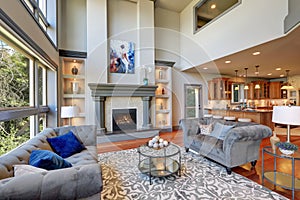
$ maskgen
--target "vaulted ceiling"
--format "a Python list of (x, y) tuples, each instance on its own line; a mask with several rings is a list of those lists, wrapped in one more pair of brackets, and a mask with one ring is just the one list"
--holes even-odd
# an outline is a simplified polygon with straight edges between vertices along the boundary
[[(286, 75), (285, 69), (290, 69), (289, 75), (300, 75), (300, 30), (300, 26), (291, 31), (284, 37), (262, 44), (240, 52), (215, 60), (209, 63), (204, 64), (188, 70), (186, 71), (199, 71), (205, 73), (214, 73), (227, 75), (234, 76), (235, 74), (234, 70), (239, 70), (239, 74), (243, 74), (245, 72), (244, 67), (250, 68), (248, 70), (248, 76), (251, 77), (251, 76), (255, 77), (255, 66), (259, 64), (259, 77), (272, 78), (280, 78), (280, 75)], [(194, 0), (155, 0), (155, 7), (158, 7), (176, 12), (181, 12), (187, 5)], [(217, 71), (211, 67), (213, 70), (209, 70), (211, 65), (217, 65), (218, 69)], [(260, 54), (253, 57), (252, 53), (256, 52), (259, 50)], [(228, 60), (232, 61), (228, 65), (224, 62)], [(276, 70), (276, 68), (281, 68), (281, 70)], [(206, 66), (208, 69), (205, 70)]]

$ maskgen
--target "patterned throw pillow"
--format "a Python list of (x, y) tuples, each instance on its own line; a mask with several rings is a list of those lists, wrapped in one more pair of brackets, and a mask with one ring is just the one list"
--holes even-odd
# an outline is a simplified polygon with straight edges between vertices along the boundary
[(208, 135), (212, 132), (213, 124), (212, 123), (207, 125), (201, 124), (199, 124), (200, 132), (200, 134), (207, 135)]

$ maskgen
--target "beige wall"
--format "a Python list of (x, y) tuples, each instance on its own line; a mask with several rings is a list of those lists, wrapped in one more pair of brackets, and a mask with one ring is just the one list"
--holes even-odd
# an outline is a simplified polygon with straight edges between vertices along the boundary
[[(181, 57), (186, 59), (181, 61), (181, 68), (184, 69), (192, 66), (196, 66), (240, 51), (266, 42), (280, 37), (284, 35), (284, 20), (288, 13), (288, 1), (276, 0), (266, 0), (262, 1), (258, 0), (241, 0), (242, 3), (229, 12), (194, 34), (193, 29), (193, 8), (200, 0), (193, 0), (180, 14), (181, 43)], [(265, 12), (270, 9), (270, 5), (272, 5), (271, 12)]]
[(19, 0), (9, 0), (11, 1), (4, 0), (0, 0), (1, 9), (23, 30), (25, 34), (31, 38), (51, 59), (58, 67), (59, 63), (59, 58), (58, 53), (41, 29), (36, 23), (33, 19), (32, 17), (23, 5)]
[(60, 7), (61, 11), (59, 35), (60, 35), (59, 40), (59, 47), (60, 49), (86, 52), (87, 48), (87, 35), (86, 0), (64, 0), (60, 2)]
[[(86, 0), (87, 16), (87, 51), (88, 57), (86, 62), (87, 74), (86, 83), (107, 83), (130, 84), (142, 84), (142, 77), (140, 67), (142, 65), (146, 65), (153, 68), (152, 73), (147, 75), (150, 79), (150, 84), (154, 84), (154, 28), (154, 5), (152, 1), (146, 0), (139, 0), (135, 2), (120, 0)], [(135, 43), (135, 74), (112, 74), (108, 72), (109, 68), (109, 42), (111, 39), (127, 41)], [(87, 93), (86, 98), (87, 104), (86, 113), (90, 113), (87, 117), (87, 123), (95, 123), (94, 103), (90, 95), (90, 90), (87, 85), (86, 89)], [(152, 110), (155, 109), (154, 102), (152, 102)]]

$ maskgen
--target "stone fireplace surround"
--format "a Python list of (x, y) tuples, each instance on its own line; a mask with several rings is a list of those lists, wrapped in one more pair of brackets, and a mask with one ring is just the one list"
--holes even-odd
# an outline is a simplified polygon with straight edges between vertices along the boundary
[[(88, 85), (91, 91), (91, 95), (95, 103), (96, 123), (97, 121), (98, 131), (100, 135), (107, 133), (106, 120), (112, 116), (108, 116), (105, 110), (106, 106), (105, 105), (107, 98), (120, 97), (132, 98), (141, 97), (142, 103), (142, 130), (149, 130), (153, 127), (150, 120), (151, 112), (150, 108), (152, 97), (156, 96), (155, 95), (155, 91), (157, 87), (153, 85), (149, 86), (142, 85), (124, 84), (113, 84), (107, 83), (109, 84), (99, 83), (89, 83)], [(141, 131), (140, 129), (136, 131)]]

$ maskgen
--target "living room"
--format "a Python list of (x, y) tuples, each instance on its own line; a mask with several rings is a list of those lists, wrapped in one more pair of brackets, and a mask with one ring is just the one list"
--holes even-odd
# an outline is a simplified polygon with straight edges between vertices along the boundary
[[(197, 116), (200, 117), (208, 113), (208, 108), (225, 109), (228, 104), (233, 108), (239, 105), (228, 100), (210, 99), (209, 81), (215, 78), (225, 77), (237, 83), (235, 71), (238, 68), (238, 79), (245, 83), (245, 67), (248, 67), (248, 82), (262, 79), (285, 82), (287, 77), (285, 70), (290, 69), (289, 80), (295, 88), (300, 88), (298, 66), (284, 63), (278, 63), (274, 66), (264, 61), (264, 52), (257, 56), (251, 55), (254, 51), (263, 49), (260, 45), (268, 44), (274, 40), (294, 35), (299, 16), (295, 13), (300, 5), (293, 1), (253, 1), (247, 0), (239, 1), (235, 7), (200, 30), (195, 30), (194, 23), (194, 9), (200, 0), (188, 1), (183, 9), (175, 11), (163, 6), (162, 1), (140, 0), (68, 0), (46, 3), (48, 28), (43, 29), (28, 10), (35, 5), (27, 1), (1, 1), (1, 40), (10, 46), (33, 57), (46, 67), (44, 88), (47, 88), (43, 97), (37, 97), (34, 101), (30, 100), (27, 110), (22, 109), (13, 111), (6, 109), (0, 111), (1, 122), (9, 120), (31, 116), (43, 116), (43, 126), (51, 128), (68, 125), (83, 125), (90, 124), (97, 125), (97, 136), (113, 131), (112, 118), (113, 111), (121, 108), (136, 109), (137, 115), (136, 124), (139, 131), (149, 129), (149, 135), (156, 134), (158, 129), (165, 127), (167, 132), (177, 131), (180, 126), (180, 120), (187, 116), (184, 87), (188, 85), (201, 85), (201, 107)], [(134, 45), (134, 71), (117, 73), (110, 70), (111, 52), (113, 41)], [(168, 86), (164, 88), (167, 92), (162, 92), (162, 82), (158, 84), (159, 70), (165, 67), (168, 71)], [(62, 118), (64, 106), (74, 106), (78, 109), (76, 116)], [(30, 137), (34, 137), (39, 132), (38, 119), (31, 119)], [(111, 86), (128, 88), (127, 95), (117, 95), (124, 90), (111, 91), (104, 94), (101, 91), (108, 91)], [(278, 105), (286, 104), (289, 98), (269, 98), (268, 101)], [(163, 93), (169, 96), (167, 102), (161, 104), (157, 97)], [(147, 92), (143, 91), (134, 96), (132, 91), (142, 85)], [(257, 107), (264, 107), (266, 100), (254, 101)], [(148, 88), (159, 86), (154, 93), (148, 92)], [(272, 4), (272, 11), (266, 16), (265, 11)], [(255, 73), (255, 65), (259, 65), (259, 78)], [(291, 21), (286, 22), (285, 18), (290, 13), (292, 17)], [(296, 60), (297, 56), (293, 54), (289, 61)], [(277, 66), (283, 69), (279, 72), (274, 71)], [(74, 66), (78, 68), (78, 72), (73, 74)], [(92, 85), (96, 84), (95, 97)], [(38, 104), (39, 99), (44, 99), (43, 104)], [(166, 115), (167, 119), (161, 119), (160, 115)], [(238, 52), (242, 58), (237, 61)], [(273, 75), (268, 76), (268, 72), (273, 71)], [(167, 99), (162, 95), (161, 102)], [(101, 86), (100, 94), (96, 89)], [(228, 64), (223, 64), (228, 60), (232, 62)], [(299, 94), (296, 94), (298, 106)], [(173, 137), (165, 135), (169, 140)], [(147, 77), (147, 84), (143, 81)], [(267, 145), (268, 141), (261, 144)], [(97, 148), (102, 148), (100, 143)], [(156, 109), (162, 105), (162, 109)], [(128, 89), (132, 85), (132, 90)]]

